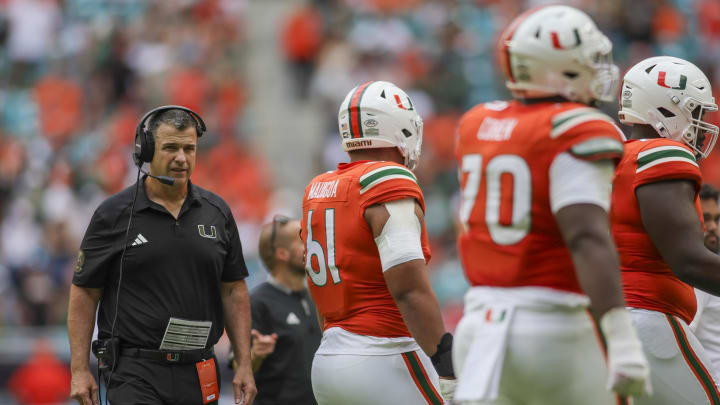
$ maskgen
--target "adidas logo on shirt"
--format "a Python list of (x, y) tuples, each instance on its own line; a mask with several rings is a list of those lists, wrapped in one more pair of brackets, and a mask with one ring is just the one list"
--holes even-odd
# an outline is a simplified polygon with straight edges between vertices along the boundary
[(301, 323), (301, 322), (297, 315), (292, 312), (290, 312), (286, 320), (286, 323), (289, 325), (296, 325)]
[(148, 243), (148, 240), (140, 233), (139, 233), (132, 244), (131, 245), (132, 247), (139, 246), (143, 244)]

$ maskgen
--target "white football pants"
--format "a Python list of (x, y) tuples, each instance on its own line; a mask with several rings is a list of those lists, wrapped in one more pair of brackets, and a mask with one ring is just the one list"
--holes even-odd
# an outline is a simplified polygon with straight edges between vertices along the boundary
[[(614, 405), (627, 403), (606, 388), (608, 373), (601, 342), (589, 313), (583, 309), (570, 309), (540, 310), (518, 307), (511, 319), (507, 337), (507, 347), (502, 366), (497, 400), (467, 401), (454, 403), (466, 405)], [(474, 339), (480, 337), (489, 326), (484, 311), (466, 313), (456, 329), (453, 357), (456, 376), (461, 376), (466, 366), (472, 368), (474, 364), (467, 364), (466, 359)]]
[(636, 399), (635, 405), (720, 405), (720, 395), (714, 379), (711, 363), (708, 359), (703, 348), (686, 323), (680, 318), (655, 311), (631, 308), (630, 312), (650, 366), (653, 395)]
[(315, 354), (311, 376), (314, 395), (319, 405), (442, 405), (443, 401), (440, 395), (438, 376), (428, 356), (421, 349), (412, 352), (388, 355), (329, 355)]

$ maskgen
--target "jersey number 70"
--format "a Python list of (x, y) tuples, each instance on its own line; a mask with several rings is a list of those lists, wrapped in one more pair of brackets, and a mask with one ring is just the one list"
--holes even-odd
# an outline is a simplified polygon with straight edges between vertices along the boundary
[[(488, 161), (485, 170), (485, 192), (480, 194), (485, 196), (484, 201), (477, 201), (483, 175), (483, 156), (479, 154), (463, 155), (460, 176), (461, 185), (463, 175), (467, 173), (467, 178), (462, 189), (462, 197), (459, 217), (466, 229), (469, 229), (470, 217), (477, 204), (485, 204), (485, 222), (491, 238), (497, 245), (511, 245), (519, 242), (529, 233), (531, 222), (531, 174), (529, 166), (521, 156), (508, 154), (495, 156)], [(511, 205), (511, 211), (501, 205), (508, 200), (501, 198), (503, 191), (512, 192)], [(503, 190), (502, 174), (510, 175), (512, 180), (512, 190)], [(512, 212), (509, 220), (501, 219), (501, 207), (504, 212)]]

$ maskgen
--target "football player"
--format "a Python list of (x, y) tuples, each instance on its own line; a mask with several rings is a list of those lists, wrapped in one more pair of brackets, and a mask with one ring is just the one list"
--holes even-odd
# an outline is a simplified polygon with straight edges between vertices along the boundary
[[(716, 377), (720, 377), (720, 298), (698, 289), (694, 290), (697, 300), (697, 310), (694, 318), (690, 326), (706, 352), (709, 359), (712, 363), (712, 367)], [(699, 194), (705, 227), (704, 238), (705, 247), (713, 253), (718, 253), (718, 242), (720, 235), (719, 229), (720, 215), (720, 193), (715, 187), (704, 183)], [(720, 383), (716, 380), (716, 386)]]
[(613, 235), (620, 255), (623, 287), (627, 304), (650, 365), (654, 394), (636, 403), (659, 405), (720, 404), (720, 396), (710, 372), (711, 368), (703, 349), (688, 326), (696, 311), (695, 287), (715, 295), (720, 295), (720, 257), (704, 247), (701, 206), (698, 197), (702, 180), (697, 161), (709, 154), (718, 136), (718, 127), (703, 121), (705, 113), (717, 110), (710, 83), (704, 74), (690, 62), (678, 58), (662, 56), (647, 59), (633, 66), (625, 75), (619, 96), (620, 108), (618, 115), (622, 123), (632, 126), (630, 140), (625, 143), (625, 154), (618, 166), (613, 184), (611, 219)]
[(337, 170), (317, 175), (305, 189), (301, 236), (306, 245), (306, 265), (309, 287), (323, 323), (323, 336), (313, 362), (311, 377), (315, 396), (319, 404), (365, 405), (370, 404), (443, 404), (443, 392), (449, 401), (454, 382), (451, 360), (452, 335), (445, 332), (438, 302), (430, 286), (426, 269), (430, 254), (424, 218), (425, 202), (412, 169), (417, 165), (421, 149), (423, 123), (408, 95), (390, 82), (372, 81), (356, 87), (349, 92), (339, 110), (339, 126), (343, 148), (349, 155), (351, 163), (340, 163)]
[[(462, 192), (460, 219), (464, 226), (458, 242), (462, 263), (471, 287), (465, 298), (465, 314), (457, 328), (453, 356), (458, 383), (454, 398), (464, 404), (603, 405), (621, 403), (618, 395), (642, 395), (648, 388), (648, 367), (622, 296), (618, 258), (608, 221), (612, 175), (623, 152), (623, 137), (611, 118), (591, 106), (596, 101), (614, 100), (619, 70), (611, 61), (612, 44), (586, 14), (574, 8), (560, 5), (533, 9), (516, 18), (502, 35), (499, 50), (508, 86), (516, 100), (491, 102), (476, 106), (464, 115), (458, 129), (457, 154)], [(598, 334), (589, 306), (599, 321), (607, 348)]]

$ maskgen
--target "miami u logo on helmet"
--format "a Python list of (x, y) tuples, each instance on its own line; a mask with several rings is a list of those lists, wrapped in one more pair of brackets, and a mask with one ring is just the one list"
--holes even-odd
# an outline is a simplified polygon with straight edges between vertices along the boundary
[(566, 49), (575, 48), (581, 45), (582, 41), (578, 30), (574, 29), (573, 31), (575, 39), (575, 43), (570, 46), (566, 47), (561, 44), (558, 33), (555, 31), (551, 31), (551, 37), (552, 43), (554, 48), (563, 50)]
[(398, 94), (395, 94), (394, 97), (395, 100), (398, 108), (406, 110), (413, 110), (414, 108), (412, 103), (409, 97), (407, 97), (407, 102), (409, 105), (408, 107), (404, 106), (403, 101)]
[(667, 72), (663, 71), (659, 71), (658, 76), (657, 84), (663, 87), (669, 88), (677, 90), (685, 90), (687, 81), (687, 76), (681, 74), (679, 78), (679, 83), (677, 87), (667, 85), (666, 80)]

